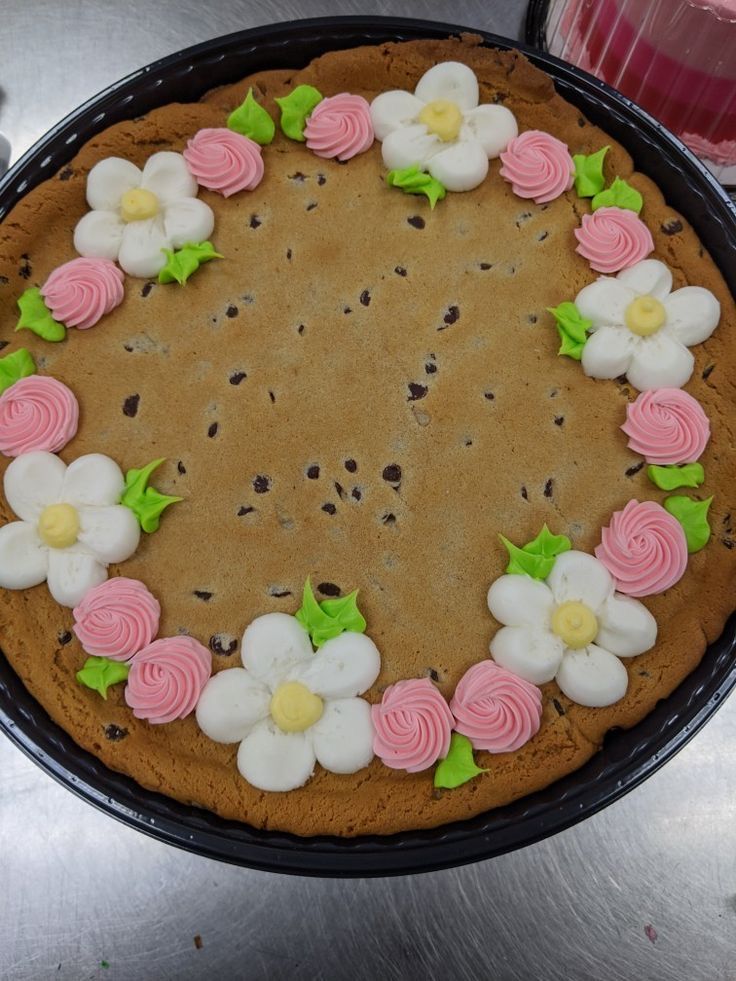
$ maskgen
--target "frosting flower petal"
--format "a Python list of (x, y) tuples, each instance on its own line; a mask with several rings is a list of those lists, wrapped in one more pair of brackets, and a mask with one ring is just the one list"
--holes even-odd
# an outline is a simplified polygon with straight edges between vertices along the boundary
[(344, 698), (328, 702), (321, 718), (312, 728), (314, 750), (318, 761), (323, 768), (331, 772), (347, 774), (356, 772), (369, 765), (373, 758), (373, 741), (374, 731), (371, 716), (371, 707), (363, 698)]
[[(496, 663), (531, 683), (537, 685), (545, 684), (554, 678), (563, 657), (564, 647), (562, 641), (549, 630), (528, 625), (504, 626), (493, 636), (489, 646), (490, 653)], [(521, 578), (519, 575), (507, 578)]]
[(463, 63), (450, 61), (436, 64), (426, 72), (419, 81), (415, 89), (415, 96), (425, 104), (437, 100), (445, 100), (453, 102), (466, 111), (473, 109), (478, 105), (479, 97), (478, 81), (473, 71)]
[(373, 641), (363, 633), (347, 631), (325, 642), (316, 654), (296, 665), (287, 675), (287, 680), (298, 680), (312, 692), (325, 699), (345, 699), (363, 694), (375, 681), (380, 671), (380, 655)]
[(694, 355), (674, 337), (662, 331), (642, 344), (635, 344), (632, 351), (630, 364), (626, 373), (628, 379), (633, 386), (641, 391), (661, 387), (682, 387), (691, 377), (694, 365)]
[(63, 606), (72, 607), (76, 605), (88, 590), (102, 583), (107, 575), (105, 564), (101, 562), (92, 554), (72, 549), (48, 549), (48, 562), (47, 583), (49, 592), (56, 602)]
[(47, 506), (61, 501), (67, 468), (61, 459), (50, 452), (32, 451), (19, 456), (7, 467), (4, 477), (4, 493), (9, 506), (16, 515), (24, 521), (36, 524), (42, 512)]
[(567, 145), (549, 134), (538, 130), (528, 130), (510, 141), (505, 151), (501, 155), (502, 166), (499, 175), (511, 183), (513, 192), (523, 198), (532, 198), (538, 205), (553, 200), (572, 187), (575, 170)]
[(243, 668), (232, 668), (220, 672), (211, 677), (203, 690), (196, 707), (196, 719), (201, 730), (212, 740), (221, 743), (241, 742), (256, 723), (268, 717), (271, 697), (271, 691)]
[(158, 631), (160, 614), (160, 604), (141, 581), (115, 576), (87, 592), (81, 602), (73, 610), (74, 622), (73, 630), (83, 648), (88, 654), (125, 662), (152, 641)]
[(58, 452), (77, 434), (79, 407), (76, 397), (66, 385), (49, 376), (32, 375), (18, 380), (0, 396), (0, 453), (12, 457), (35, 450)]
[(685, 391), (675, 388), (661, 388), (641, 392), (635, 401), (627, 405), (627, 418), (621, 429), (629, 437), (628, 446), (635, 452), (643, 455), (648, 463), (659, 465), (683, 464), (697, 461), (704, 451), (710, 436), (709, 420), (699, 403)]
[(286, 792), (303, 786), (313, 774), (316, 760), (311, 732), (283, 732), (270, 718), (257, 723), (250, 733), (243, 739), (238, 750), (237, 763), (240, 774), (252, 785), (264, 791)]
[(426, 170), (448, 190), (459, 192), (466, 191), (478, 186), (484, 180), (489, 168), (488, 157), (478, 141), (469, 141), (463, 145), (459, 143), (440, 150), (432, 155), (426, 163)]
[(136, 718), (145, 719), (154, 724), (162, 724), (186, 717), (193, 711), (211, 672), (211, 656), (209, 651), (193, 638), (186, 636), (178, 636), (156, 640), (138, 652), (130, 662), (130, 669), (125, 690), (125, 700)]
[(360, 96), (343, 93), (322, 100), (314, 109), (308, 119), (304, 131), (307, 146), (318, 156), (346, 161), (370, 148), (374, 138), (369, 103)]
[(662, 301), (668, 297), (672, 289), (672, 274), (668, 267), (660, 261), (655, 259), (645, 259), (633, 266), (621, 271), (614, 281), (600, 276), (598, 283), (606, 282), (618, 284), (626, 289), (629, 302), (636, 295), (650, 295)]
[(674, 335), (683, 345), (690, 346), (702, 343), (711, 335), (719, 322), (721, 309), (719, 301), (709, 290), (696, 286), (689, 286), (676, 290), (664, 299), (668, 327)]
[(620, 658), (636, 656), (650, 649), (656, 641), (657, 629), (655, 618), (643, 604), (625, 595), (614, 593), (607, 601), (599, 616), (599, 630), (597, 640), (604, 649)]
[(642, 220), (631, 210), (612, 207), (603, 207), (590, 214), (583, 215), (580, 228), (573, 230), (578, 242), (576, 252), (589, 261), (592, 269), (605, 273), (612, 273), (633, 265), (654, 251), (654, 244), (650, 231)]
[(197, 182), (191, 174), (182, 154), (171, 151), (160, 151), (149, 157), (143, 169), (140, 186), (154, 194), (162, 205), (167, 205), (195, 197), (197, 193)]
[(46, 580), (48, 569), (48, 553), (43, 547), (35, 526), (26, 521), (15, 521), (0, 527), (0, 587), (7, 589), (25, 589), (38, 585)]
[(560, 555), (556, 558), (554, 566), (546, 581), (557, 604), (573, 601), (583, 603), (595, 613), (599, 612), (606, 600), (613, 591), (613, 581), (607, 569), (591, 555), (575, 550), (571, 550)]
[(538, 688), (490, 660), (486, 660), (472, 666), (459, 681), (449, 707), (456, 720), (456, 730), (469, 738), (475, 748), (493, 753), (512, 752), (526, 743), (539, 729), (542, 712), (542, 695)]
[(567, 652), (556, 677), (557, 683), (563, 693), (574, 702), (587, 707), (605, 707), (618, 701), (625, 695), (628, 684), (628, 672), (619, 659), (611, 653), (591, 643), (587, 648)]
[(243, 190), (253, 190), (262, 180), (264, 168), (260, 145), (251, 139), (226, 128), (207, 128), (199, 130), (188, 142), (183, 156), (190, 171), (201, 186), (220, 193), (226, 197)]
[(374, 752), (390, 768), (417, 772), (428, 768), (439, 759), (447, 755), (454, 719), (444, 698), (428, 679), (399, 681), (386, 689), (380, 703), (372, 706), (371, 712), (375, 733), (373, 746)]
[(524, 624), (547, 626), (553, 610), (554, 600), (550, 589), (545, 583), (527, 576), (508, 575), (499, 577), (490, 587), (487, 599), (489, 610), (496, 619), (509, 626), (520, 626)]
[(78, 258), (63, 264), (52, 272), (42, 287), (40, 291), (54, 319), (70, 327), (87, 330), (121, 303), (124, 297), (124, 273), (108, 258)]
[(311, 643), (307, 632), (295, 618), (285, 613), (270, 613), (259, 617), (252, 621), (243, 634), (241, 652), (243, 666), (258, 680), (273, 689), (283, 680), (291, 669), (299, 662), (312, 660), (314, 656)]
[(142, 171), (130, 161), (117, 157), (110, 157), (101, 161), (92, 168), (88, 176), (86, 187), (86, 196), (89, 207), (95, 211), (113, 211), (117, 208), (120, 198), (127, 192), (139, 186), (142, 179)]

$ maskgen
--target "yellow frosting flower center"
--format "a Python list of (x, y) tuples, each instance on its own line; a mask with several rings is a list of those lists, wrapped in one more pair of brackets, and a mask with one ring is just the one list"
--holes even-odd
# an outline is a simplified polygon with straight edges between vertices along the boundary
[(575, 601), (568, 601), (557, 606), (552, 617), (552, 630), (563, 642), (566, 646), (572, 649), (579, 649), (585, 647), (594, 640), (598, 632), (598, 624), (597, 619), (591, 609), (583, 603)]
[(635, 298), (627, 307), (625, 313), (625, 322), (630, 331), (639, 336), (648, 336), (654, 334), (664, 325), (666, 318), (666, 312), (662, 303), (654, 297), (649, 295), (645, 295)]
[(447, 142), (455, 140), (459, 134), (462, 123), (462, 113), (455, 103), (446, 99), (437, 99), (426, 104), (419, 114), (418, 120), (427, 127), (430, 133), (437, 135), (442, 141)]
[(120, 211), (123, 221), (130, 222), (149, 219), (157, 215), (160, 209), (158, 197), (152, 192), (142, 187), (125, 192), (121, 198)]
[(314, 724), (321, 718), (324, 708), (322, 699), (314, 694), (302, 684), (295, 681), (282, 683), (274, 692), (271, 700), (270, 709), (271, 715), (277, 726), (284, 732), (302, 732)]
[(68, 547), (76, 542), (80, 527), (78, 512), (72, 505), (65, 503), (60, 503), (45, 507), (40, 516), (38, 524), (38, 532), (41, 539), (47, 546), (58, 549)]

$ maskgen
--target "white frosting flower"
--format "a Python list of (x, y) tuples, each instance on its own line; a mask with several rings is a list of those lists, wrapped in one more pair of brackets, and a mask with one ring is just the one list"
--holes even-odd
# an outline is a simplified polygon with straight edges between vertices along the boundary
[(341, 774), (353, 773), (369, 764), (373, 757), (373, 729), (368, 702), (358, 697), (374, 683), (380, 671), (380, 654), (373, 643), (366, 635), (348, 631), (328, 641), (314, 654), (308, 634), (295, 617), (281, 613), (269, 613), (254, 620), (244, 632), (242, 644), (243, 667), (224, 670), (211, 677), (197, 703), (196, 718), (201, 730), (214, 741), (225, 743), (240, 742), (237, 759), (238, 770), (251, 785), (265, 791), (287, 791), (302, 786), (313, 775), (316, 760), (328, 771)]
[(413, 94), (398, 89), (378, 95), (371, 104), (371, 115), (376, 138), (382, 141), (382, 157), (388, 169), (402, 169), (415, 164), (427, 171), (450, 191), (467, 191), (479, 185), (488, 173), (488, 159), (497, 157), (519, 132), (513, 113), (501, 105), (478, 105), (479, 93), (477, 78), (472, 70), (462, 63), (446, 62), (433, 66), (420, 79)]
[(82, 217), (74, 230), (74, 246), (81, 256), (117, 260), (124, 271), (139, 278), (156, 276), (167, 260), (162, 249), (177, 249), (190, 242), (201, 242), (209, 237), (214, 227), (214, 215), (210, 207), (197, 198), (198, 183), (189, 171), (182, 155), (171, 151), (152, 154), (142, 170), (125, 159), (113, 157), (102, 160), (93, 167), (87, 178), (86, 197), (92, 210)]
[(504, 575), (493, 583), (488, 594), (488, 606), (494, 617), (504, 625), (496, 634), (490, 644), (491, 655), (497, 663), (530, 682), (539, 685), (555, 679), (562, 692), (573, 701), (585, 706), (602, 707), (618, 701), (627, 691), (628, 673), (619, 659), (640, 654), (651, 648), (656, 640), (658, 625), (643, 603), (614, 591), (614, 580), (602, 563), (588, 553), (569, 551), (558, 556), (548, 579), (543, 582), (524, 575)]
[(21, 520), (0, 527), (0, 586), (9, 589), (29, 588), (47, 580), (50, 593), (61, 605), (72, 607), (78, 604), (88, 590), (107, 579), (107, 564), (122, 562), (136, 551), (140, 534), (138, 520), (130, 509), (118, 503), (124, 488), (124, 477), (117, 463), (104, 455), (92, 454), (79, 457), (68, 466), (54, 454), (40, 451), (23, 454), (10, 463), (4, 476), (4, 490), (8, 504)]
[(705, 341), (717, 326), (720, 315), (720, 303), (709, 290), (691, 285), (672, 292), (672, 273), (661, 261), (646, 258), (619, 273), (615, 278), (604, 276), (582, 289), (574, 301), (582, 316), (593, 322), (592, 332), (583, 349), (582, 364), (585, 374), (598, 378), (614, 378), (625, 373), (631, 384), (640, 390), (668, 387), (679, 388), (686, 384), (693, 372), (694, 358), (688, 347)]

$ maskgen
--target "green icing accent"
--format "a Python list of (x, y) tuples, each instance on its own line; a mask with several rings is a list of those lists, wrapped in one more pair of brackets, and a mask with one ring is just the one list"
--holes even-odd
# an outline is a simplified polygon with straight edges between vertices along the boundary
[(107, 700), (107, 690), (111, 686), (127, 679), (130, 668), (128, 663), (120, 662), (101, 657), (94, 656), (87, 658), (83, 667), (76, 675), (77, 681), (81, 684), (99, 693), (103, 698)]
[(267, 110), (257, 103), (253, 96), (253, 89), (249, 88), (248, 93), (243, 103), (228, 116), (227, 123), (228, 128), (255, 141), (262, 146), (268, 144), (273, 140), (275, 133), (275, 123)]
[(712, 496), (703, 501), (683, 495), (676, 495), (665, 498), (664, 505), (665, 509), (676, 518), (681, 525), (685, 533), (689, 553), (694, 553), (705, 547), (709, 540), (711, 531), (707, 516), (709, 508), (713, 500)]
[(169, 505), (184, 500), (180, 497), (162, 494), (154, 488), (148, 486), (148, 482), (153, 472), (164, 462), (164, 458), (159, 458), (140, 469), (130, 469), (125, 475), (125, 488), (120, 500), (121, 504), (131, 509), (136, 516), (143, 531), (147, 533), (155, 532), (159, 527), (161, 514)]
[(315, 647), (319, 648), (327, 641), (346, 631), (361, 633), (365, 632), (366, 622), (357, 606), (358, 590), (345, 597), (318, 602), (313, 593), (310, 580), (308, 577), (304, 585), (302, 606), (295, 615), (297, 619), (308, 632)]
[(643, 206), (643, 198), (641, 194), (624, 180), (616, 177), (608, 188), (597, 193), (593, 198), (591, 205), (593, 212), (602, 207), (616, 207), (631, 210), (638, 214)]
[(488, 771), (477, 766), (474, 761), (472, 744), (467, 737), (457, 732), (452, 732), (450, 746), (447, 756), (438, 763), (434, 777), (434, 784), (435, 788), (453, 789), (467, 782), (477, 776)]
[(412, 165), (402, 169), (392, 170), (386, 175), (386, 183), (391, 187), (399, 188), (408, 194), (424, 194), (429, 199), (431, 210), (435, 207), (437, 201), (445, 198), (447, 192), (445, 186), (438, 180), (427, 173), (422, 171), (418, 165)]
[(322, 94), (312, 86), (303, 84), (298, 86), (287, 96), (275, 99), (281, 110), (280, 126), (285, 135), (294, 140), (304, 142), (305, 138), (303, 132), (307, 117), (323, 98)]
[(517, 547), (502, 535), (498, 536), (509, 553), (510, 560), (505, 572), (509, 574), (527, 575), (535, 579), (543, 580), (547, 578), (552, 570), (557, 556), (571, 549), (571, 543), (567, 536), (551, 534), (545, 522), (542, 529), (536, 538), (521, 548)]
[(670, 465), (663, 466), (650, 464), (647, 468), (647, 474), (650, 480), (659, 488), (666, 491), (670, 491), (682, 487), (688, 487), (697, 488), (705, 481), (704, 467), (698, 462), (680, 466)]
[(605, 146), (594, 154), (588, 155), (581, 154), (573, 155), (573, 160), (575, 168), (575, 174), (574, 183), (577, 194), (581, 197), (592, 197), (601, 192), (605, 185), (605, 179), (603, 175), (603, 161), (610, 146)]
[(566, 301), (553, 308), (547, 308), (548, 312), (554, 316), (558, 332), (562, 342), (558, 352), (558, 356), (567, 356), (576, 360), (581, 360), (583, 349), (587, 340), (587, 332), (592, 326), (592, 322), (581, 315), (573, 302)]
[(46, 341), (55, 342), (62, 341), (66, 335), (66, 327), (53, 318), (42, 297), (38, 287), (33, 287), (24, 291), (17, 301), (21, 314), (15, 330), (28, 329)]
[(36, 366), (33, 358), (27, 349), (21, 348), (1, 358), (0, 359), (0, 394), (22, 378), (30, 376), (36, 373)]
[(217, 253), (209, 240), (201, 243), (186, 243), (181, 249), (174, 251), (167, 249), (161, 250), (167, 255), (167, 261), (165, 265), (160, 271), (158, 277), (159, 283), (166, 284), (176, 281), (181, 285), (185, 284), (190, 276), (203, 264), (215, 258), (225, 258), (221, 254)]

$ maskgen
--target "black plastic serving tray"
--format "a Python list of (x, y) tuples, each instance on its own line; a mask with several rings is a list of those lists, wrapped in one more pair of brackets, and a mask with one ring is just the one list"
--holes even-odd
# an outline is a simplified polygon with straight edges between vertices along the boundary
[[(47, 716), (0, 653), (0, 727), (25, 753), (55, 779), (108, 814), (149, 835), (201, 855), (262, 870), (317, 876), (377, 876), (431, 871), (484, 859), (533, 843), (591, 815), (631, 790), (674, 755), (707, 722), (736, 683), (736, 617), (730, 619), (720, 639), (709, 647), (699, 667), (634, 729), (610, 732), (601, 751), (583, 767), (544, 790), (477, 817), (436, 829), (385, 836), (301, 838), (290, 834), (257, 830), (146, 790), (82, 749)], [(340, 17), (307, 20), (247, 30), (197, 45), (147, 66), (100, 93), (52, 129), (0, 180), (0, 220), (28, 190), (52, 175), (75, 155), (82, 144), (111, 124), (140, 115), (171, 101), (195, 101), (210, 89), (263, 69), (300, 67), (327, 51), (389, 41), (444, 37), (471, 30), (460, 26), (397, 18)], [(518, 48), (553, 78), (559, 93), (625, 146), (640, 170), (656, 181), (671, 204), (689, 219), (736, 295), (736, 208), (696, 158), (658, 122), (600, 81), (552, 57), (497, 36), (474, 30), (489, 47)]]

